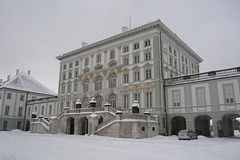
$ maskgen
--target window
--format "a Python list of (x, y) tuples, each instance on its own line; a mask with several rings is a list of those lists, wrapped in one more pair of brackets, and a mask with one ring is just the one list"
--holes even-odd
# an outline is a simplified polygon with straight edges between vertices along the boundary
[(172, 67), (173, 65), (173, 61), (172, 57), (170, 57), (169, 62)]
[(182, 73), (185, 74), (185, 68), (183, 64), (182, 65)]
[(19, 106), (18, 115), (18, 116), (22, 116), (22, 109), (24, 108), (20, 107)]
[(66, 74), (63, 74), (62, 80), (65, 80), (66, 78)]
[(174, 52), (174, 56), (177, 57), (177, 54), (175, 49)]
[(8, 125), (8, 121), (4, 121), (3, 124), (3, 129), (6, 130), (7, 130)]
[(147, 92), (146, 95), (146, 107), (152, 107), (152, 92)]
[(75, 77), (78, 77), (78, 71), (73, 72), (75, 73)]
[(124, 65), (129, 65), (129, 58), (127, 57), (122, 59), (124, 60), (123, 61)]
[(79, 61), (77, 61), (79, 60), (75, 61), (75, 67), (78, 66), (79, 66)]
[(74, 84), (74, 92), (78, 92), (78, 83), (77, 80)]
[(177, 91), (173, 91), (173, 106), (180, 106), (180, 92), (178, 89)]
[(182, 62), (184, 62), (184, 57), (182, 55)]
[(139, 81), (140, 79), (140, 72), (139, 71), (135, 71), (134, 74), (134, 81)]
[(123, 101), (124, 108), (129, 108), (129, 95), (123, 95), (124, 103)]
[(145, 53), (145, 60), (147, 61), (151, 59), (151, 53), (149, 52), (147, 53)]
[(66, 103), (66, 107), (69, 107), (70, 106), (70, 102), (68, 100)]
[(186, 74), (188, 74), (188, 67), (186, 67)]
[(0, 100), (2, 97), (2, 93), (0, 93)]
[(85, 66), (89, 65), (89, 58), (85, 58)]
[(83, 106), (81, 107), (86, 108), (87, 108), (88, 104), (88, 98), (87, 97), (83, 99), (83, 103), (82, 104)]
[(65, 94), (65, 85), (62, 85), (61, 92), (63, 94)]
[(149, 79), (151, 79), (151, 69), (147, 69), (146, 72), (146, 80)]
[(110, 59), (116, 58), (115, 57), (115, 52), (116, 51), (112, 50), (110, 52)]
[(188, 61), (186, 57), (185, 59), (185, 63), (188, 64)]
[(67, 87), (67, 92), (70, 93), (71, 93), (72, 88), (72, 84), (70, 82)]
[(37, 111), (37, 106), (35, 106), (35, 110), (37, 113), (38, 109)]
[(49, 105), (49, 115), (53, 114), (52, 113), (52, 105)]
[(24, 101), (24, 95), (20, 95), (20, 101)]
[(140, 101), (141, 103), (140, 98), (140, 93), (135, 93), (134, 95), (134, 99), (136, 102), (137, 100), (140, 106)]
[(64, 111), (63, 110), (64, 103), (62, 101), (60, 104), (60, 112)]
[(170, 45), (169, 48), (169, 52), (172, 53), (172, 49)]
[(204, 88), (197, 88), (196, 91), (197, 101), (197, 105), (200, 106), (204, 106), (205, 104), (205, 95)]
[(28, 109), (27, 115), (30, 116), (31, 108), (29, 106)]
[(116, 95), (115, 94), (111, 94), (109, 98), (109, 102), (111, 105), (111, 107), (116, 108)]
[(63, 65), (63, 70), (66, 70), (66, 64)]
[(11, 99), (11, 93), (7, 93), (7, 99)]
[(139, 63), (139, 55), (135, 55), (137, 56), (134, 56), (134, 63)]
[(177, 61), (174, 61), (174, 67), (177, 68)]
[(85, 79), (83, 86), (83, 92), (88, 92), (89, 86), (89, 79)]
[(99, 62), (101, 62), (101, 54), (100, 54), (96, 56), (96, 60), (97, 64)]
[(103, 98), (101, 96), (97, 96), (96, 99), (96, 107), (102, 107)]
[(128, 83), (129, 81), (129, 74), (127, 73), (128, 74), (124, 74), (124, 83)]
[(233, 86), (232, 84), (227, 84), (229, 85), (224, 85), (224, 91), (225, 99), (225, 103), (229, 104), (234, 102)]
[(135, 43), (133, 46), (133, 48), (134, 50), (139, 49), (139, 43)]
[(69, 68), (72, 68), (73, 66), (73, 64), (71, 62), (69, 65)]
[(44, 115), (44, 106), (42, 106), (41, 111), (41, 115)]
[(68, 78), (71, 79), (72, 77), (72, 73), (70, 71), (68, 74)]
[(145, 46), (146, 47), (151, 45), (150, 40), (147, 40), (144, 42)]
[(112, 73), (109, 78), (109, 88), (113, 88), (116, 87), (116, 74), (114, 73)]
[(102, 90), (102, 78), (103, 77), (99, 76), (96, 78), (95, 85), (95, 90)]
[(5, 109), (5, 115), (9, 115), (9, 112), (10, 106), (6, 106)]
[(21, 127), (21, 121), (18, 121), (17, 124), (17, 129), (20, 129)]
[(129, 47), (128, 46), (124, 46), (126, 47), (123, 47), (123, 53), (128, 52), (129, 51)]

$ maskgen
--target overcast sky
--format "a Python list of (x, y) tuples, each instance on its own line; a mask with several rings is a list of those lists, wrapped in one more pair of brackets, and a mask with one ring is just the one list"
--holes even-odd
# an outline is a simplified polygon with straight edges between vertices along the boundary
[(59, 70), (59, 61), (54, 57), (81, 47), (81, 42), (85, 41), (90, 44), (117, 34), (121, 33), (121, 26), (129, 26), (129, 18), (131, 15), (132, 23), (132, 28), (157, 20), (158, 18), (194, 50), (205, 61), (200, 64), (200, 71), (203, 72), (240, 66), (240, 0), (147, 0), (93, 0), (95, 1), (87, 0), (0, 0), (0, 79), (6, 80), (7, 75), (16, 75), (16, 69), (25, 70), (31, 70), (31, 75), (36, 79), (49, 88), (57, 93), (58, 88)]

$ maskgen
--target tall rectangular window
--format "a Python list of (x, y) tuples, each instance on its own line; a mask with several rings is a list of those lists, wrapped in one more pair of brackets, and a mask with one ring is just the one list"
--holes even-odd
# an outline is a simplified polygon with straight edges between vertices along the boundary
[(133, 46), (133, 48), (134, 50), (139, 49), (139, 43), (135, 43)]
[(71, 79), (72, 77), (72, 73), (70, 71), (68, 74), (68, 78)]
[(11, 99), (11, 93), (7, 93), (7, 99)]
[(150, 41), (151, 42), (150, 40), (146, 40), (145, 43), (145, 47), (146, 47), (151, 45)]
[(78, 77), (78, 71), (73, 72), (75, 73), (75, 77)]
[(123, 58), (123, 64), (125, 65), (129, 65), (129, 58), (127, 57), (125, 58)]
[(124, 46), (126, 47), (123, 47), (123, 53), (128, 52), (129, 51), (129, 47), (128, 46)]
[(204, 106), (206, 104), (205, 101), (205, 93), (204, 88), (197, 88), (196, 91), (197, 101), (197, 105), (200, 106)]
[(18, 116), (22, 116), (22, 111), (23, 107), (19, 107), (18, 114)]
[(61, 93), (64, 94), (65, 94), (65, 85), (62, 85), (61, 89)]
[(5, 115), (9, 115), (9, 112), (10, 106), (5, 106)]
[(178, 89), (177, 91), (173, 91), (173, 106), (180, 106), (180, 92)]
[(149, 70), (146, 70), (146, 80), (149, 79), (151, 79), (151, 69), (147, 69)]
[(49, 115), (53, 114), (52, 113), (52, 105), (49, 105)]
[(64, 111), (63, 110), (64, 103), (62, 101), (60, 104), (60, 112)]
[(140, 73), (141, 72), (137, 71), (135, 72), (134, 73), (134, 81), (139, 81), (140, 79)]
[(151, 59), (151, 52), (147, 52), (149, 53), (145, 53), (145, 60), (147, 61)]
[(85, 58), (85, 66), (89, 65), (89, 58)]
[(2, 97), (2, 93), (0, 93), (0, 100)]
[(101, 54), (100, 54), (96, 56), (96, 60), (97, 64), (99, 62), (101, 62)]
[(140, 93), (135, 93), (134, 95), (134, 99), (136, 102), (137, 100), (140, 106)]
[(74, 85), (74, 92), (77, 92), (78, 90), (78, 82), (75, 82)]
[(139, 55), (135, 55), (137, 56), (134, 56), (134, 63), (139, 63)]
[(30, 116), (30, 114), (31, 108), (29, 106), (28, 109), (27, 115)]
[(63, 70), (66, 70), (66, 64), (63, 65)]
[(20, 101), (24, 101), (24, 95), (20, 95)]
[(146, 107), (152, 107), (152, 92), (147, 92), (146, 95)]
[(73, 66), (73, 64), (71, 62), (69, 65), (69, 68), (72, 68)]
[(129, 108), (129, 95), (124, 95), (124, 108)]
[(62, 79), (63, 80), (67, 79), (66, 78), (66, 74), (63, 74)]
[(18, 121), (17, 124), (17, 129), (21, 129), (21, 121)]
[(227, 84), (229, 85), (224, 85), (224, 89), (225, 103), (229, 104), (234, 102), (234, 99), (233, 86), (232, 84)]
[(7, 130), (8, 125), (8, 121), (4, 121), (3, 124), (3, 129), (6, 130)]
[(68, 84), (67, 89), (68, 93), (72, 93), (71, 92), (72, 85), (70, 84)]
[(79, 61), (77, 61), (79, 60), (75, 61), (75, 67), (78, 66), (79, 66)]
[(112, 50), (110, 52), (110, 59), (116, 58), (115, 57), (115, 52), (116, 51)]
[(41, 115), (44, 115), (44, 106), (42, 106), (41, 113)]
[(128, 83), (129, 81), (129, 74), (124, 74), (124, 83)]

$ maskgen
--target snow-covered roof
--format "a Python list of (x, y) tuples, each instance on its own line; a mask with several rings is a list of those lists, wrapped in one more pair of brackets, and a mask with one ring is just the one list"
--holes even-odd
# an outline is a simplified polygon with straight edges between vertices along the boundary
[(0, 89), (2, 88), (6, 88), (19, 90), (31, 92), (43, 94), (52, 95), (56, 96), (56, 93), (55, 93), (46, 87), (31, 76), (27, 73), (24, 70), (17, 75), (13, 77), (8, 81), (4, 82), (1, 86), (0, 84)]

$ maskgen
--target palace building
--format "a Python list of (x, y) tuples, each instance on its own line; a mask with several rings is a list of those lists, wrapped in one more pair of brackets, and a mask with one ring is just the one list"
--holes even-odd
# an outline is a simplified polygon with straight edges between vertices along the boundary
[[(122, 33), (94, 43), (89, 45), (85, 42), (82, 43), (82, 47), (56, 57), (60, 62), (59, 90), (57, 102), (57, 110), (59, 114), (48, 121), (34, 119), (32, 123), (32, 132), (51, 133), (56, 133), (60, 130), (65, 133), (72, 134), (92, 134), (116, 137), (133, 138), (143, 138), (161, 134), (166, 135), (176, 134), (181, 129), (190, 129), (194, 130), (199, 134), (209, 136), (211, 133), (210, 120), (212, 123), (214, 136), (227, 136), (232, 135), (232, 130), (228, 128), (231, 120), (240, 116), (239, 77), (240, 68), (205, 73), (199, 74), (199, 64), (204, 60), (197, 54), (174, 33), (159, 20), (147, 24), (130, 30), (126, 27), (122, 27)], [(35, 102), (31, 102), (33, 108)], [(90, 107), (93, 101), (94, 107)], [(80, 103), (80, 107), (76, 106)], [(137, 110), (133, 107), (137, 106)]]

